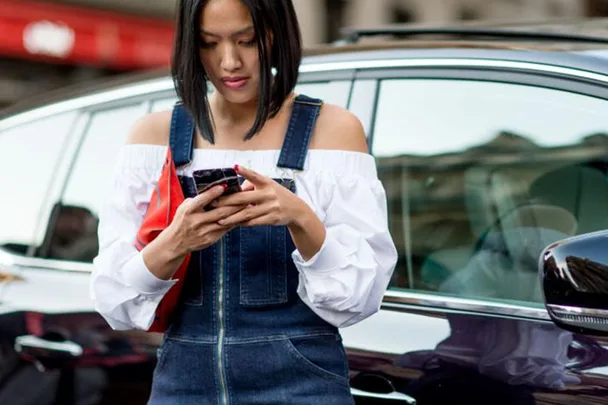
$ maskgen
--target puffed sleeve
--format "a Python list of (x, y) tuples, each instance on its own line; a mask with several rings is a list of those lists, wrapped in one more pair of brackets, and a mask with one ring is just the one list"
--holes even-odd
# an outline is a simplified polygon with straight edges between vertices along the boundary
[(157, 306), (165, 294), (176, 281), (160, 280), (149, 271), (144, 262), (141, 254), (134, 246), (133, 242), (146, 211), (155, 183), (161, 172), (164, 155), (162, 148), (154, 149), (139, 145), (123, 147), (119, 155), (110, 192), (100, 211), (98, 232), (99, 240), (99, 252), (93, 263), (94, 268), (90, 282), (90, 294), (96, 310), (103, 316), (111, 327), (118, 330), (138, 329), (147, 330), (152, 323)]
[(377, 312), (397, 262), (397, 252), (388, 228), (386, 193), (376, 174), (375, 162), (371, 156), (360, 154), (353, 164), (344, 164), (342, 173), (307, 176), (300, 181), (303, 199), (310, 205), (326, 227), (326, 238), (319, 252), (306, 262), (297, 250), (291, 254), (300, 275), (298, 291), (299, 296), (315, 313), (328, 322), (338, 327), (350, 326)]

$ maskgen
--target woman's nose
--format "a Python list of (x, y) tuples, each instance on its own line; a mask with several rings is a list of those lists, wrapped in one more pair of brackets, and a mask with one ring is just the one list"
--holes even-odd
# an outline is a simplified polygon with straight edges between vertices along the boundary
[(222, 56), (221, 66), (223, 70), (230, 72), (234, 71), (240, 68), (242, 64), (241, 61), (240, 56), (236, 48), (232, 46), (225, 46)]

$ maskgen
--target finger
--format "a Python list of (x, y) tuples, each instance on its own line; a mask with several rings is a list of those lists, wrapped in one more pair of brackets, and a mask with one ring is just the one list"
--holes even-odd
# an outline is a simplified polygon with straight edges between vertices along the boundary
[(262, 186), (268, 183), (271, 179), (259, 173), (245, 167), (239, 165), (235, 165), (235, 171), (255, 186)]
[[(246, 192), (253, 191), (256, 189), (254, 185), (250, 182), (246, 180), (241, 186), (241, 192)], [(221, 202), (223, 198), (219, 198), (209, 203), (213, 207), (218, 207), (222, 205)]]
[(241, 225), (239, 226), (248, 227), (266, 225), (274, 225), (275, 223), (275, 219), (273, 215), (271, 214), (265, 214), (251, 220), (245, 221), (239, 224)]
[(249, 206), (234, 214), (226, 218), (219, 220), (217, 224), (224, 226), (232, 226), (239, 225), (244, 222), (250, 221), (254, 219), (267, 214), (268, 208), (263, 205), (257, 205), (255, 206)]
[(255, 190), (255, 185), (249, 181), (247, 180), (245, 180), (241, 186), (241, 190), (244, 191), (251, 191)]
[(193, 198), (189, 205), (189, 211), (192, 212), (200, 211), (214, 200), (221, 196), (225, 191), (228, 187), (225, 185), (219, 185), (208, 190), (198, 195)]
[(230, 231), (236, 227), (235, 225), (227, 226), (221, 225), (217, 223), (209, 223), (211, 224), (207, 224), (199, 231), (199, 235), (202, 237), (206, 235), (214, 235), (219, 234), (220, 236)]
[(220, 207), (204, 213), (205, 217), (201, 222), (210, 223), (215, 223), (222, 219), (223, 219), (235, 214), (245, 208), (245, 206), (227, 206), (223, 207)]
[(244, 206), (254, 204), (259, 204), (263, 202), (267, 197), (266, 193), (261, 190), (254, 190), (252, 191), (235, 193), (229, 196), (221, 198), (217, 200), (215, 205), (216, 207), (231, 206)]

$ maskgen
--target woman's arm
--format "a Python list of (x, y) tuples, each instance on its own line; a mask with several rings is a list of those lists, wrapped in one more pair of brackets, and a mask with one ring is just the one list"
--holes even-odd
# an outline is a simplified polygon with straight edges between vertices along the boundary
[[(321, 109), (309, 148), (315, 149), (351, 151), (364, 153), (368, 153), (368, 146), (363, 128), (358, 118), (346, 110), (335, 105), (325, 104)], [(317, 254), (321, 248), (326, 237), (326, 229), (324, 225), (313, 211), (310, 206), (301, 200), (297, 200), (294, 204), (292, 217), (293, 221), (288, 228), (298, 251), (304, 260), (308, 260)]]

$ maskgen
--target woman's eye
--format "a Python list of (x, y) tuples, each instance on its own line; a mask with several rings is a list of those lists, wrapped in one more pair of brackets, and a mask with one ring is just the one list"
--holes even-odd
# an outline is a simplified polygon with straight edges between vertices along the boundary
[(255, 38), (251, 38), (253, 39), (242, 41), (241, 40), (241, 44), (248, 47), (255, 46), (256, 44)]
[(201, 41), (201, 47), (204, 48), (211, 48), (215, 46), (216, 44), (215, 42), (211, 42)]

